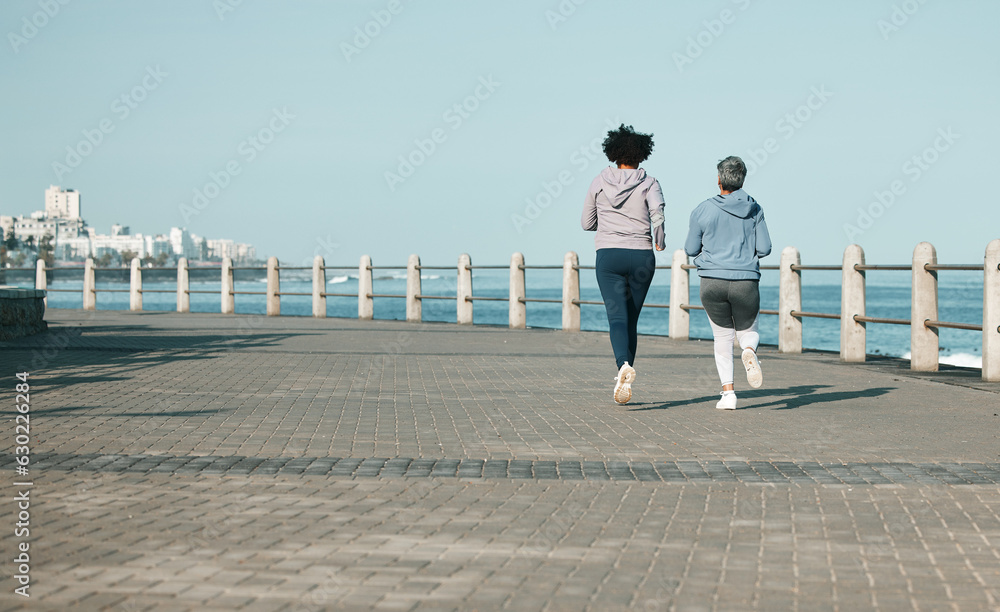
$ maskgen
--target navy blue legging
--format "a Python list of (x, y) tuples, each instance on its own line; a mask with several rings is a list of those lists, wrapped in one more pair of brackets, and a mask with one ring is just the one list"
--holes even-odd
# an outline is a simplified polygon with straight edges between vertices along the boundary
[(642, 307), (653, 278), (656, 262), (652, 249), (638, 249), (604, 248), (596, 251), (596, 274), (607, 312), (611, 342), (618, 369), (627, 361), (630, 365), (634, 365), (637, 345), (637, 324)]

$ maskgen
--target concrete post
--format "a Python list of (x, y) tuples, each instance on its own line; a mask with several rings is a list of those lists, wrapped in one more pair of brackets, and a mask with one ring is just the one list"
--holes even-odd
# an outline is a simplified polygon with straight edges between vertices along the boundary
[(987, 246), (984, 263), (984, 290), (982, 346), (983, 365), (982, 370), (982, 379), (987, 382), (1000, 382), (1000, 238), (990, 242)]
[[(36, 263), (35, 290), (43, 290), (43, 291), (47, 289), (47, 278), (45, 262), (43, 259), (38, 259)], [(43, 302), (47, 307), (47, 297), (43, 298)]]
[(779, 267), (780, 272), (779, 289), (779, 332), (778, 347), (780, 353), (802, 353), (802, 319), (791, 315), (791, 311), (801, 311), (801, 271), (791, 268), (801, 264), (800, 254), (797, 248), (789, 246), (782, 250)]
[(846, 362), (864, 362), (866, 358), (866, 323), (854, 321), (854, 315), (865, 316), (866, 310), (865, 294), (866, 290), (865, 279), (865, 271), (855, 270), (855, 265), (863, 265), (865, 261), (863, 248), (856, 244), (846, 247), (844, 255), (842, 269), (841, 330), (840, 359)]
[(937, 264), (936, 250), (929, 242), (922, 242), (914, 249), (912, 263), (911, 307), (911, 371), (937, 371), (939, 360), (939, 329), (925, 326), (924, 321), (938, 319), (938, 272), (924, 269), (925, 264)]
[(137, 257), (132, 259), (130, 266), (130, 290), (129, 295), (130, 311), (142, 311), (142, 277), (141, 262)]
[(570, 251), (564, 255), (563, 272), (562, 313), (562, 330), (567, 331), (581, 331), (581, 317), (580, 304), (574, 302), (580, 299), (579, 261), (578, 256), (575, 252)]
[(406, 320), (409, 322), (422, 322), (422, 303), (421, 299), (417, 297), (421, 292), (421, 282), (420, 259), (418, 255), (414, 254), (409, 256), (407, 267), (406, 290)]
[(190, 313), (189, 272), (187, 268), (188, 262), (187, 257), (180, 257), (177, 263), (177, 312), (182, 313)]
[(526, 297), (525, 286), (524, 255), (518, 252), (512, 255), (510, 265), (509, 300), (509, 328), (514, 329), (526, 329), (526, 304), (522, 300)]
[(96, 310), (96, 280), (94, 268), (94, 262), (92, 258), (87, 258), (85, 262), (83, 284), (83, 310)]
[(374, 309), (374, 299), (370, 297), (373, 293), (372, 264), (371, 256), (363, 255), (360, 260), (359, 266), (358, 285), (358, 318), (364, 320), (369, 320), (373, 319)]
[(681, 308), (681, 304), (689, 303), (689, 270), (681, 268), (688, 263), (688, 257), (684, 250), (679, 249), (674, 252), (671, 265), (671, 274), (669, 304), (669, 315), (668, 336), (677, 340), (687, 340), (689, 336), (690, 316), (689, 312)]
[(473, 302), (467, 299), (473, 296), (473, 290), (471, 265), (471, 257), (467, 254), (461, 254), (458, 260), (457, 293), (457, 324), (473, 324)]
[(267, 262), (266, 283), (266, 316), (280, 316), (280, 283), (278, 259), (274, 256), (268, 258)]
[(327, 314), (326, 291), (326, 285), (325, 262), (323, 256), (317, 254), (314, 258), (312, 272), (312, 316), (316, 318), (326, 318)]
[(224, 257), (222, 262), (221, 273), (221, 314), (235, 314), (234, 280), (234, 276), (232, 268), (233, 264), (232, 258)]

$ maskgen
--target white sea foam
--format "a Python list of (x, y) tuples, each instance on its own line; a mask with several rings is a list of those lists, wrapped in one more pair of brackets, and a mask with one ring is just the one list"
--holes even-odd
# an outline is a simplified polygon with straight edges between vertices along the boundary
[[(982, 369), (982, 356), (968, 353), (955, 353), (953, 354), (941, 355), (939, 358), (939, 363), (961, 367), (976, 368)], [(902, 359), (910, 360), (912, 353), (908, 351), (901, 356)]]
[(945, 364), (956, 366), (982, 369), (982, 356), (965, 353), (956, 353), (949, 355), (940, 357), (939, 362)]
[(327, 280), (327, 284), (334, 284), (343, 283), (348, 281), (350, 277), (347, 274), (342, 276), (333, 276)]

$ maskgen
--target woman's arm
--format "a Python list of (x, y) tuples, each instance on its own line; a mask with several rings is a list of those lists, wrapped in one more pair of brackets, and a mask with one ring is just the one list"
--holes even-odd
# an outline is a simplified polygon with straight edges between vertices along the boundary
[(588, 191), (585, 201), (581, 221), (582, 229), (586, 231), (596, 231), (598, 228), (598, 220), (596, 204), (596, 193), (592, 187)]
[(755, 219), (756, 249), (758, 258), (764, 257), (770, 254), (772, 249), (772, 245), (762, 209), (760, 209), (757, 214)]
[(687, 239), (685, 243), (685, 251), (689, 256), (694, 257), (700, 254), (702, 249), (702, 244), (703, 230), (696, 215), (698, 208), (691, 212), (689, 224), (689, 231)]
[(646, 197), (646, 201), (652, 230), (652, 236), (655, 247), (657, 251), (661, 251), (665, 249), (665, 237), (664, 216), (665, 204), (661, 188), (658, 182), (654, 179)]

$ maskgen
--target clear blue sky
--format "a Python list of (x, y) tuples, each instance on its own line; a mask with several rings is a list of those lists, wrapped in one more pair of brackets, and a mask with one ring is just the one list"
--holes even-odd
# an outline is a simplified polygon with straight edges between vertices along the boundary
[[(578, 229), (585, 188), (607, 162), (581, 154), (617, 120), (655, 134), (655, 151), (644, 167), (660, 180), (667, 203), (667, 249), (681, 247), (692, 207), (715, 193), (715, 162), (729, 154), (761, 162), (744, 187), (763, 205), (776, 247), (798, 245), (806, 262), (838, 263), (847, 244), (859, 242), (872, 262), (906, 263), (918, 241), (931, 241), (943, 262), (980, 262), (988, 240), (1000, 237), (1000, 208), (991, 196), (1000, 103), (1000, 3), (993, 1), (846, 0), (842, 2), (792, 0), (467, 2), (326, 2), (245, 0), (228, 10), (230, 0), (84, 1), (35, 0), (0, 3), (4, 47), (0, 51), (4, 87), (0, 157), (0, 214), (25, 214), (43, 207), (43, 189), (54, 183), (81, 191), (84, 217), (103, 234), (116, 222), (148, 234), (183, 226), (200, 235), (254, 243), (259, 253), (298, 263), (322, 253), (330, 264), (355, 263), (365, 252), (381, 265), (403, 264), (411, 252), (428, 264), (451, 264), (465, 251), (478, 263), (506, 263), (513, 251), (522, 251), (529, 263), (559, 263), (570, 249), (593, 261), (593, 235)], [(872, 205), (876, 192), (895, 188), (892, 206)], [(223, 188), (208, 187), (205, 202), (194, 198), (213, 178)], [(410, 174), (398, 159), (411, 157), (419, 163)]]

